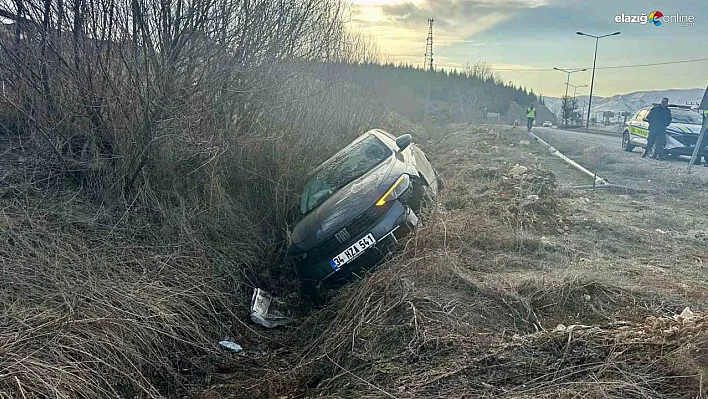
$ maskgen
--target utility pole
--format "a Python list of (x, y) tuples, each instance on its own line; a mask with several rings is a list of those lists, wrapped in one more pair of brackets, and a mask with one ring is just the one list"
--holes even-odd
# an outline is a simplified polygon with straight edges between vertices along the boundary
[[(708, 112), (708, 86), (698, 107), (699, 112), (700, 112), (704, 115), (703, 120), (702, 127), (698, 138), (690, 161), (688, 165), (687, 173), (691, 173), (691, 167), (698, 158), (698, 154), (703, 150), (704, 146), (703, 144), (705, 135), (708, 128), (708, 120), (705, 116), (707, 110)], [(708, 160), (704, 153), (704, 161)]]
[(430, 71), (434, 71), (433, 56), (433, 27), (434, 19), (430, 18), (429, 17), (428, 22), (429, 29), (428, 36), (426, 42), (426, 52), (425, 57), (424, 68), (427, 66)]
[[(427, 67), (432, 73), (434, 71), (433, 56), (433, 24), (434, 20), (432, 18), (428, 18), (428, 24), (429, 28), (428, 35), (426, 42), (426, 49), (425, 58), (423, 66), (424, 71)], [(424, 120), (428, 121), (428, 117), (432, 110), (430, 105), (431, 87), (431, 83), (428, 81), (428, 85), (425, 102), (425, 111)]]

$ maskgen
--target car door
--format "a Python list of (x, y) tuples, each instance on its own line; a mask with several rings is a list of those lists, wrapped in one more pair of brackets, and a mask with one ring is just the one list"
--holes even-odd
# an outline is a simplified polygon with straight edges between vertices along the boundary
[(630, 132), (630, 140), (633, 144), (640, 145), (646, 145), (648, 134), (648, 123), (643, 120), (647, 114), (649, 109), (645, 108), (638, 111), (635, 115), (630, 122), (629, 130)]

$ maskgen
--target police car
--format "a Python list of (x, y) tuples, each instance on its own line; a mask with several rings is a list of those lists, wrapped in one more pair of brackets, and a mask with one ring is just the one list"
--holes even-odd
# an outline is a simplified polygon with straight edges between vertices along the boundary
[[(686, 155), (691, 156), (695, 148), (698, 136), (702, 127), (702, 116), (689, 106), (673, 105), (669, 104), (669, 108), (672, 114), (672, 122), (666, 129), (666, 143), (665, 147), (667, 155), (675, 155), (673, 156)], [(649, 122), (643, 121), (652, 106), (647, 106), (637, 111), (626, 124), (625, 128), (622, 135), (622, 147), (624, 151), (631, 152), (637, 147), (646, 148), (648, 134)], [(702, 155), (706, 163), (708, 163), (708, 140), (704, 140)]]

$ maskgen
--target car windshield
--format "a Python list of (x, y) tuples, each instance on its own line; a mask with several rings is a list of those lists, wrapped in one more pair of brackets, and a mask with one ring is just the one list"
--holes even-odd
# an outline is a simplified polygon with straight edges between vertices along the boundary
[(672, 123), (697, 124), (702, 124), (702, 118), (700, 114), (694, 111), (685, 109), (671, 109), (672, 117)]
[(317, 168), (306, 184), (301, 197), (301, 211), (303, 215), (311, 211), (333, 194), (337, 190), (370, 170), (390, 155), (391, 150), (374, 135), (368, 135), (364, 139), (356, 141), (343, 149)]

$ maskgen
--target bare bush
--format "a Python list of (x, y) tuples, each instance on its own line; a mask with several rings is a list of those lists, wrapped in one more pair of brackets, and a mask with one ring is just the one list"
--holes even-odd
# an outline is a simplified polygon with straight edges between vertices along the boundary
[[(2, 178), (21, 177), (1, 199), (4, 211), (0, 224), (0, 257), (4, 282), (0, 287), (0, 301), (5, 308), (0, 348), (5, 355), (0, 363), (0, 390), (21, 397), (142, 397), (183, 396), (191, 383), (203, 383), (213, 359), (214, 342), (227, 334), (237, 334), (245, 344), (252, 332), (241, 323), (251, 287), (280, 279), (292, 285), (292, 273), (279, 259), (299, 180), (307, 169), (361, 129), (375, 125), (380, 113), (335, 73), (315, 77), (307, 65), (374, 60), (375, 49), (344, 30), (345, 6), (338, 0), (274, 1), (265, 0), (153, 1), (0, 1), (0, 15), (13, 21), (0, 35), (4, 86), (3, 121), (12, 142), (4, 154), (28, 147), (38, 159), (31, 166), (43, 176), (27, 175), (23, 165)], [(85, 209), (77, 220), (76, 208)]]

